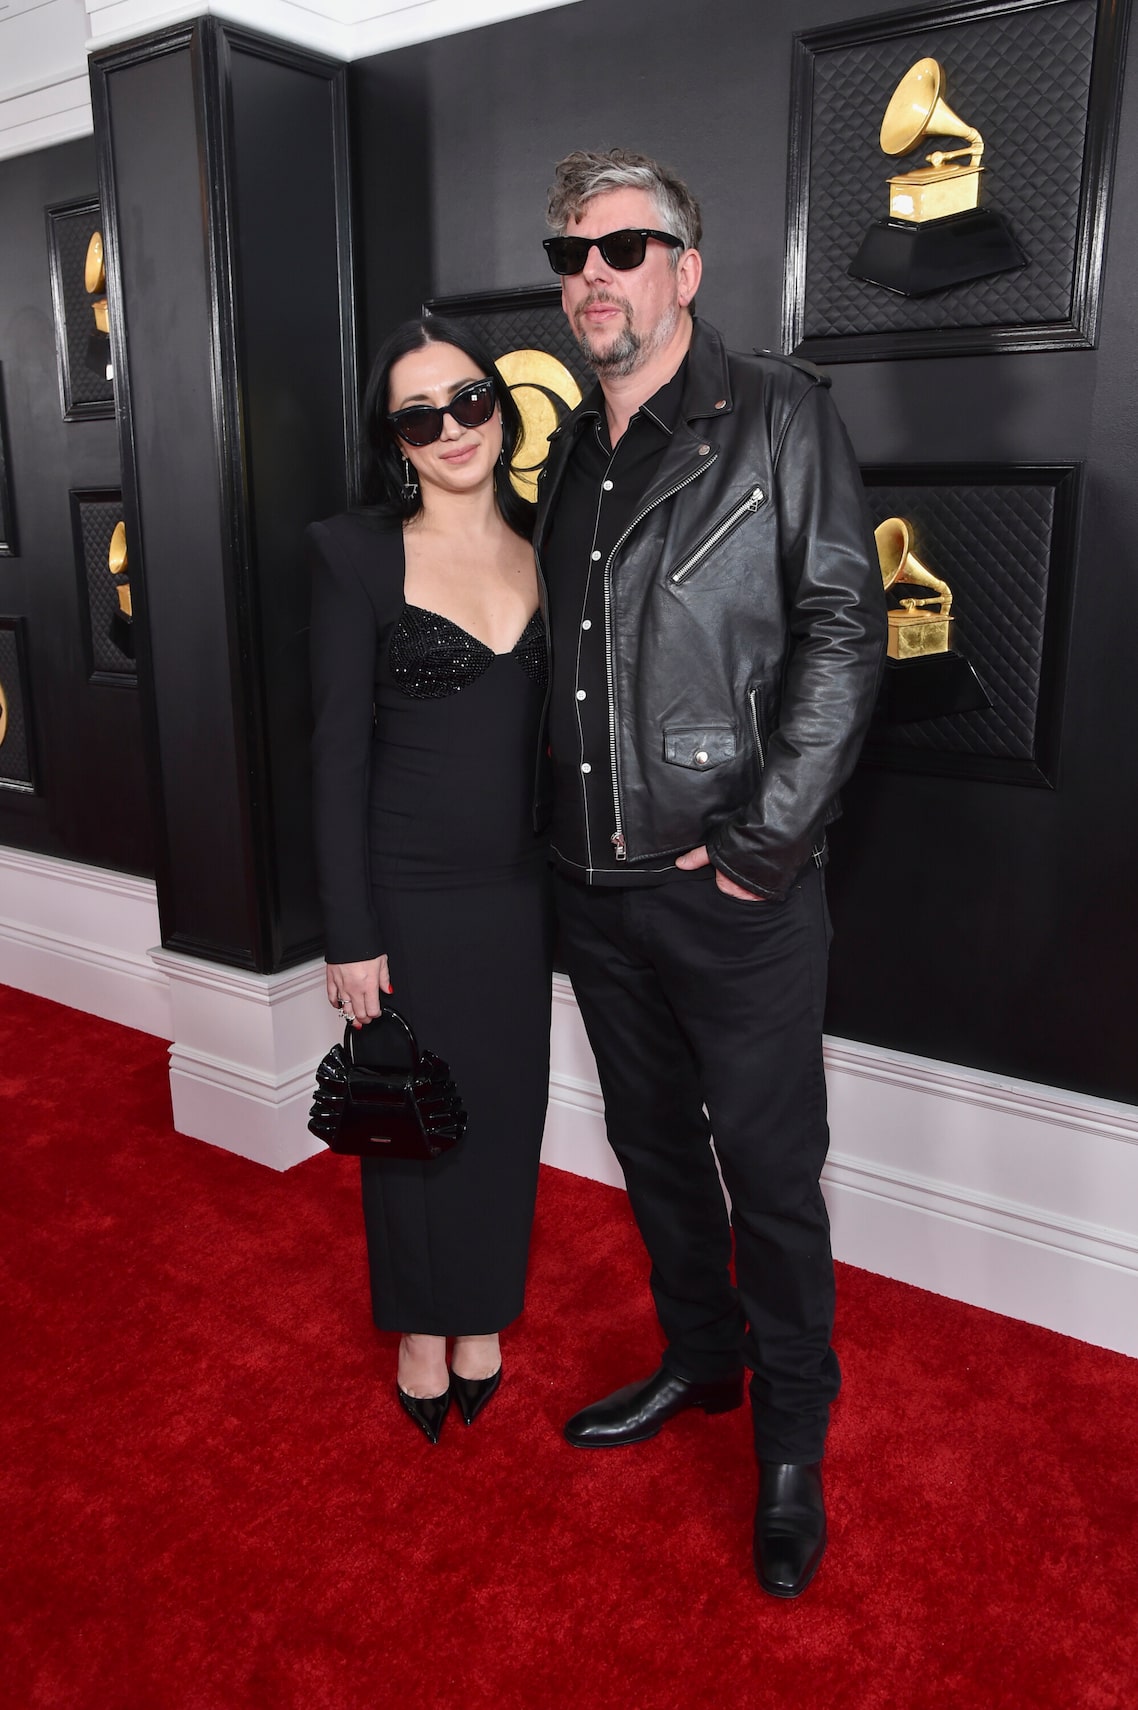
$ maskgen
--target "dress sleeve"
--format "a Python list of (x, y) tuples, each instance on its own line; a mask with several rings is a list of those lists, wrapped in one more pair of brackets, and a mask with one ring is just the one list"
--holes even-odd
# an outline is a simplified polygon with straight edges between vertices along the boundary
[(314, 723), (312, 746), (314, 828), (319, 900), (324, 924), (326, 961), (339, 962), (372, 960), (384, 951), (383, 933), (372, 902), (367, 839), (370, 766), (374, 719), (374, 687), (378, 633), (376, 611), (348, 553), (323, 524), (314, 524), (304, 536), (311, 575), (310, 660)]

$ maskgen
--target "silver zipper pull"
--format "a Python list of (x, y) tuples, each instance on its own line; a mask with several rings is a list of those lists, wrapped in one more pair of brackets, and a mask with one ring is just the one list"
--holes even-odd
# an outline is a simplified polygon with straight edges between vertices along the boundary
[(618, 861), (623, 861), (627, 859), (626, 850), (626, 843), (623, 833), (617, 832), (612, 835), (611, 839), (615, 852), (615, 859)]

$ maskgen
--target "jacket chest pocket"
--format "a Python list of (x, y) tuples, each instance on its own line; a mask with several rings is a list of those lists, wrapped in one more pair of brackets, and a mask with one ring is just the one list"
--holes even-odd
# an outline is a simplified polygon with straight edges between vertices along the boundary
[(733, 727), (700, 725), (702, 726), (668, 727), (664, 733), (664, 758), (668, 763), (698, 771), (710, 770), (734, 758), (736, 751), (736, 736)]
[(678, 566), (669, 573), (668, 580), (672, 586), (681, 585), (739, 528), (759, 511), (767, 503), (767, 495), (762, 487), (756, 486), (721, 517)]

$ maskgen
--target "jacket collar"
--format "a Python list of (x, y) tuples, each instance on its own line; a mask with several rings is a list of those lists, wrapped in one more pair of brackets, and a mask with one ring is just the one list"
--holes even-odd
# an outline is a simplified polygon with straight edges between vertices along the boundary
[[(644, 498), (642, 510), (650, 509), (674, 486), (698, 475), (714, 461), (717, 450), (710, 421), (731, 414), (733, 405), (725, 345), (717, 329), (696, 318), (689, 349), (680, 416), (667, 447), (656, 482)], [(540, 550), (552, 506), (576, 435), (586, 421), (595, 417), (603, 407), (603, 392), (598, 382), (549, 437), (550, 449), (539, 493), (535, 535)], [(708, 424), (693, 432), (690, 423)]]

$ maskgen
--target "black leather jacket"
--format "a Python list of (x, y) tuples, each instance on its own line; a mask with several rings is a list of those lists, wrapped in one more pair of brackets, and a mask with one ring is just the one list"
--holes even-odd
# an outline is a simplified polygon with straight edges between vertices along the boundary
[[(781, 898), (813, 854), (819, 861), (839, 788), (852, 770), (876, 699), (886, 634), (884, 593), (859, 471), (824, 377), (788, 359), (729, 354), (713, 327), (695, 322), (680, 421), (661, 462), (658, 478), (604, 568), (614, 821), (629, 863), (675, 855), (706, 842), (714, 866), (738, 883), (768, 898)], [(539, 494), (536, 534), (539, 560), (580, 414), (574, 411), (554, 434)]]

